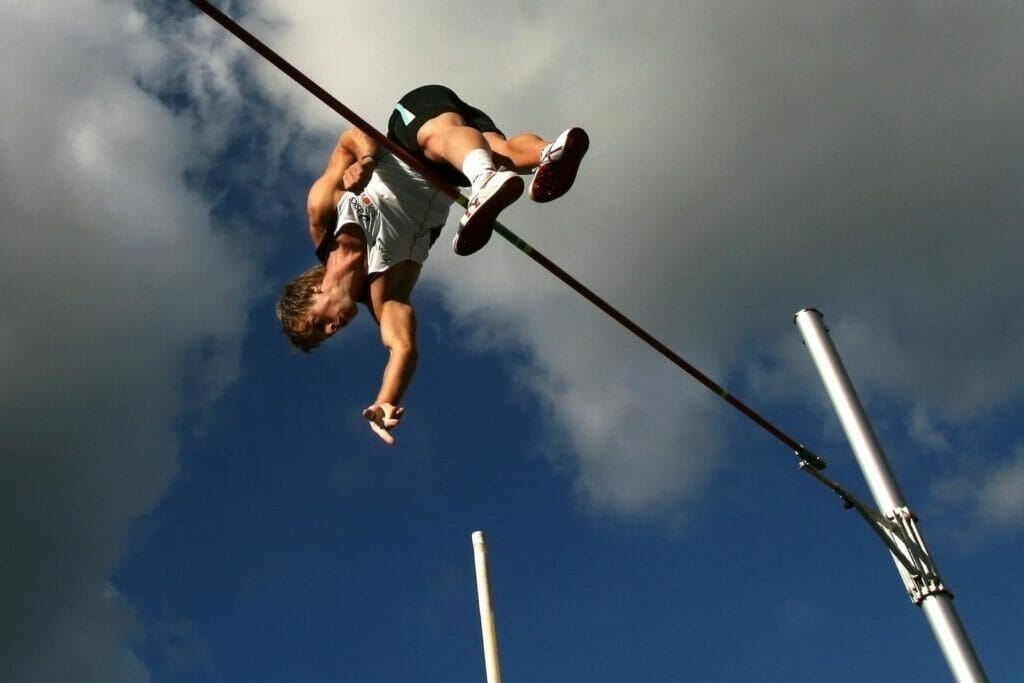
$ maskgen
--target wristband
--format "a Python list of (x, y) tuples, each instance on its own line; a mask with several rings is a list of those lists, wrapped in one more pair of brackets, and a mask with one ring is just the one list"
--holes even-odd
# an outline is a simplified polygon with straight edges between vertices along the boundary
[(368, 158), (376, 164), (376, 160), (374, 156), (370, 155), (365, 155), (359, 158), (361, 163), (363, 160)]

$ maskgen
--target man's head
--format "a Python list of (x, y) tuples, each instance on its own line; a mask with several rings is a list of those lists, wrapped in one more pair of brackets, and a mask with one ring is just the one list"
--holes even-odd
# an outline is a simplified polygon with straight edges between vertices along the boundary
[(318, 264), (307, 270), (285, 285), (277, 305), (276, 311), (284, 332), (294, 347), (308, 353), (318, 347), (323, 341), (348, 324), (358, 312), (355, 302), (341, 287), (326, 287), (324, 283), (325, 267)]

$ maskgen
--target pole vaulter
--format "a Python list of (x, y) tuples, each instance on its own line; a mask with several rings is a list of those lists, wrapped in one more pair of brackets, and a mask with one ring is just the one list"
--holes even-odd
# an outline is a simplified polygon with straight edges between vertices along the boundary
[[(794, 452), (800, 460), (817, 470), (823, 470), (826, 465), (822, 459), (730, 393), (622, 313), (593, 292), (498, 221), (494, 227), (495, 231), (553, 275), (600, 309), (700, 383), (723, 399)], [(189, 0), (196, 6), (227, 30), (384, 148), (410, 166), (450, 197), (465, 207), (467, 200), (461, 192), (383, 134), (225, 14), (205, 0)]]

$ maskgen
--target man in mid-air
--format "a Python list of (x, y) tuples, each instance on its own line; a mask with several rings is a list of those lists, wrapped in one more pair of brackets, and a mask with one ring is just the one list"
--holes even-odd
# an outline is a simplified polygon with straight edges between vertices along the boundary
[[(390, 430), (398, 426), (404, 411), (399, 404), (413, 377), (417, 362), (415, 313), (409, 299), (429, 251), (447, 219), (452, 200), (411, 167), (379, 146), (366, 133), (354, 128), (342, 133), (323, 174), (312, 184), (307, 201), (310, 234), (319, 263), (285, 286), (276, 311), (287, 336), (295, 348), (308, 352), (351, 322), (361, 301), (380, 327), (381, 339), (389, 354), (376, 400), (362, 412), (375, 433), (389, 445), (395, 442)], [(528, 132), (507, 139), (484, 112), (464, 102), (447, 87), (432, 85), (416, 89), (400, 99), (389, 121), (388, 137), (448, 181), (472, 190), (452, 245), (456, 254), (469, 255), (483, 247), (490, 238), (499, 212), (521, 196), (525, 184), (519, 174), (533, 172), (528, 195), (540, 203), (558, 198), (571, 188), (590, 140), (581, 128), (569, 128), (552, 142)]]

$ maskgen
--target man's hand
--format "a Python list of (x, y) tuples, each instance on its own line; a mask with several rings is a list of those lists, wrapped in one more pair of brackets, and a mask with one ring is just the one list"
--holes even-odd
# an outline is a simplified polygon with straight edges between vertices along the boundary
[(376, 166), (376, 160), (371, 156), (365, 156), (353, 163), (346, 169), (343, 175), (343, 179), (344, 189), (357, 194), (362, 192), (371, 178), (373, 171)]
[(393, 445), (395, 441), (394, 437), (390, 434), (390, 430), (397, 427), (404, 412), (404, 408), (395, 406), (389, 403), (371, 405), (363, 411), (363, 416), (367, 419), (372, 430), (388, 445)]

